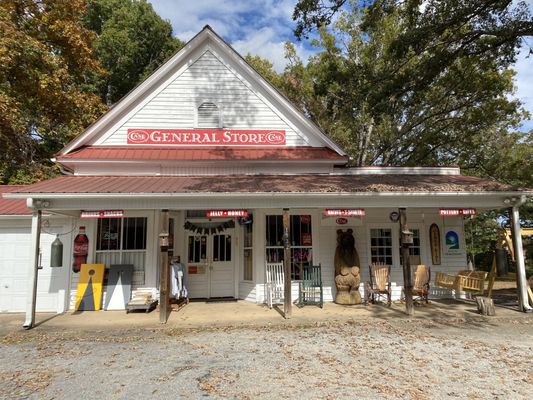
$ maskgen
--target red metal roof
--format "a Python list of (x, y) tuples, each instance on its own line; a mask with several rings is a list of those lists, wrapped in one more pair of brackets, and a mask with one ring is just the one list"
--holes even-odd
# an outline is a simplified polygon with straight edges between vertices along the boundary
[(318, 193), (395, 192), (478, 192), (517, 191), (517, 188), (482, 178), (457, 175), (322, 175), (302, 174), (300, 175), (229, 175), (207, 176), (62, 176), (32, 185), (19, 188), (16, 192), (23, 193), (113, 193), (123, 194), (156, 193), (166, 194), (177, 193)]
[(293, 161), (318, 160), (337, 161), (345, 164), (349, 158), (340, 155), (333, 150), (325, 147), (314, 147), (256, 148), (245, 147), (241, 148), (219, 147), (205, 147), (167, 148), (142, 146), (92, 146), (90, 147), (83, 147), (65, 155), (56, 157), (58, 161), (65, 161), (73, 159), (94, 160), (138, 160), (181, 161), (230, 161), (255, 160), (266, 161), (270, 160), (277, 161)]
[(2, 194), (4, 193), (11, 192), (17, 190), (22, 190), (28, 185), (0, 185), (0, 215), (26, 215), (31, 214), (31, 210), (26, 206), (26, 199), (9, 199), (3, 198)]

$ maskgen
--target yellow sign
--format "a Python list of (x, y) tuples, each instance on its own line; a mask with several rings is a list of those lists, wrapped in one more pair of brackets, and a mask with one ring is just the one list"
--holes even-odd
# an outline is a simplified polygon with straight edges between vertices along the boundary
[(75, 311), (95, 311), (101, 309), (102, 291), (105, 268), (105, 264), (82, 264), (81, 266), (75, 304)]

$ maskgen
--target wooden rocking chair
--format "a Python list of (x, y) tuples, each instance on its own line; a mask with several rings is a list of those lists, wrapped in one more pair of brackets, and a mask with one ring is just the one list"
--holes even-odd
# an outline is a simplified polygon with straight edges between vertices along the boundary
[(283, 262), (279, 263), (266, 263), (265, 273), (266, 275), (266, 283), (265, 287), (266, 291), (266, 298), (269, 308), (272, 308), (273, 304), (283, 303), (284, 299), (284, 266)]
[(380, 297), (387, 297), (387, 305), (391, 307), (391, 291), (390, 272), (391, 266), (379, 263), (375, 263), (369, 266), (370, 277), (370, 281), (365, 283), (365, 302), (371, 301), (374, 304)]
[[(414, 284), (412, 289), (413, 299), (414, 302), (421, 300), (428, 304), (429, 302), (428, 298), (429, 294), (429, 285), (431, 277), (431, 268), (424, 265), (418, 265), (415, 274)], [(405, 299), (405, 292), (403, 288), (401, 298), (403, 302)]]
[(323, 290), (321, 270), (321, 264), (317, 265), (309, 265), (303, 267), (303, 278), (299, 286), (299, 298), (298, 303), (301, 307), (306, 304), (316, 304), (323, 308)]

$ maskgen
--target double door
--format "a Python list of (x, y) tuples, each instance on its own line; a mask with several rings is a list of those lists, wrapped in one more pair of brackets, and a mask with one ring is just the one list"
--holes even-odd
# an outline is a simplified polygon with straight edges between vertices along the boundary
[(197, 298), (235, 297), (235, 254), (234, 233), (232, 229), (228, 229), (223, 232), (216, 234), (209, 235), (189, 234), (187, 237), (187, 284), (190, 298)]

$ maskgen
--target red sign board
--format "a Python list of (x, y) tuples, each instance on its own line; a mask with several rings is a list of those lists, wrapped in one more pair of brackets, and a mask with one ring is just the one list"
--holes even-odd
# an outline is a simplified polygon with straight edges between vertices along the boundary
[(206, 217), (211, 218), (224, 218), (243, 217), (247, 217), (248, 215), (248, 211), (246, 210), (210, 210), (206, 212)]
[(124, 216), (124, 214), (123, 210), (102, 210), (100, 211), (81, 211), (81, 218), (120, 218)]
[(324, 216), (335, 217), (346, 217), (363, 216), (367, 215), (364, 209), (328, 209), (324, 210)]
[(145, 129), (128, 129), (127, 138), (127, 143), (134, 145), (183, 145), (206, 146), (280, 146), (286, 144), (286, 134), (284, 130), (242, 130), (220, 129), (156, 129), (149, 128)]
[(469, 208), (465, 209), (439, 209), (439, 215), (442, 216), (460, 216), (464, 215), (466, 216), (471, 215), (475, 215), (476, 213), (476, 209), (472, 208)]

